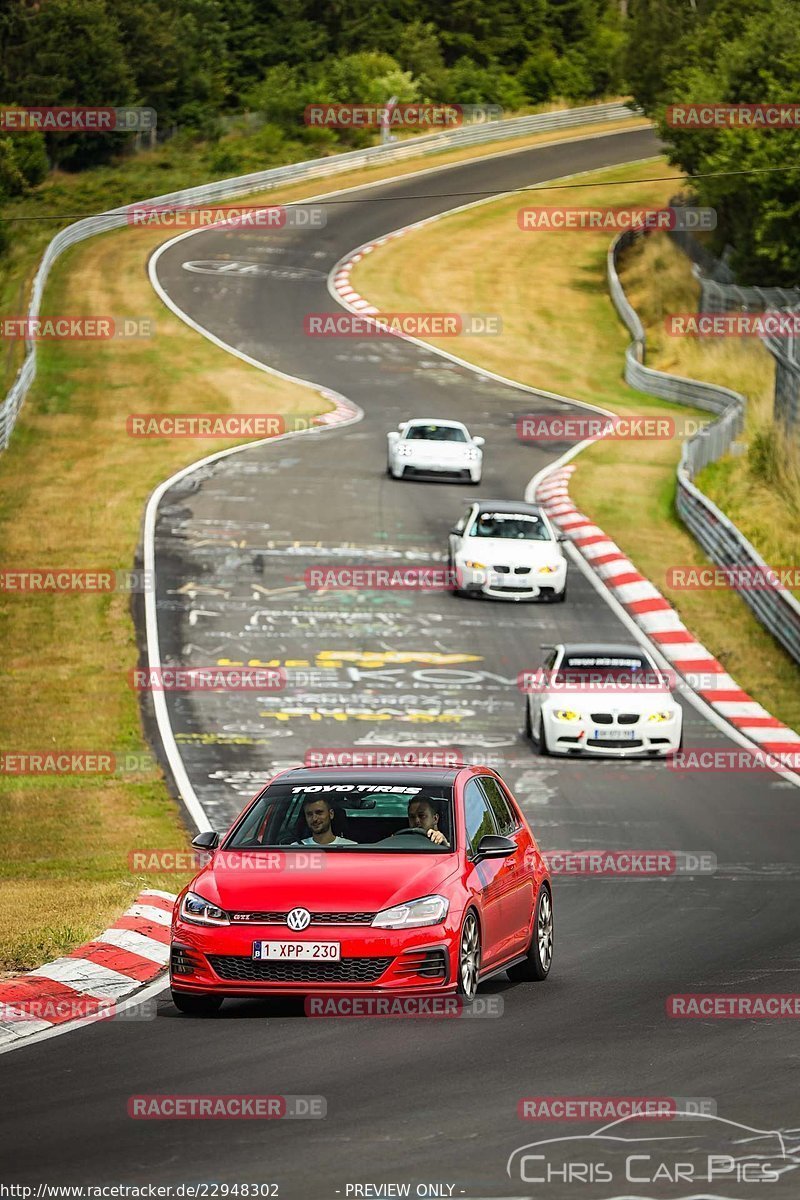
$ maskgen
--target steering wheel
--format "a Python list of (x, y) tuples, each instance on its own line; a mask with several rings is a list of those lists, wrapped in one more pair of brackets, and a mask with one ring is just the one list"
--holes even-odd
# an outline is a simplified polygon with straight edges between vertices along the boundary
[(418, 827), (406, 827), (394, 832), (391, 836), (398, 836), (398, 835), (411, 833), (423, 836), (426, 840), (430, 840), (427, 836), (427, 831), (424, 830)]

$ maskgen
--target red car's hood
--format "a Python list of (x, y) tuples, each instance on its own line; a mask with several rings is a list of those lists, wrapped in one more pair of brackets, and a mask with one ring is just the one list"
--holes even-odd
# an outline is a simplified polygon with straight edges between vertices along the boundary
[[(424, 851), (420, 853), (384, 853), (333, 851), (297, 855), (293, 852), (218, 852), (190, 885), (191, 889), (227, 911), (288, 910), (298, 905), (313, 911), (377, 911), (405, 901), (435, 893), (458, 869), (458, 855)], [(304, 858), (312, 864), (305, 868), (298, 865)]]

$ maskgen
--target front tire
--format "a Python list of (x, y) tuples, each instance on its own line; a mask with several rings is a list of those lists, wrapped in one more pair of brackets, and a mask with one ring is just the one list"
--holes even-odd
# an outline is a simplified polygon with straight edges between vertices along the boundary
[(214, 1016), (220, 1009), (222, 1002), (222, 998), (216, 996), (200, 995), (185, 993), (171, 989), (171, 999), (176, 1008), (182, 1013), (193, 1016), (202, 1017)]
[(457, 994), (468, 1000), (472, 1000), (477, 991), (481, 962), (481, 948), (480, 931), (476, 914), (471, 908), (467, 913), (462, 926), (459, 946)]
[(537, 738), (532, 731), (532, 739), (537, 750), (540, 756), (547, 757), (550, 753), (550, 749), (548, 744), (543, 712), (540, 712), (539, 727), (539, 734)]
[(666, 760), (675, 757), (683, 751), (684, 745), (684, 735), (683, 724), (681, 727), (681, 731), (677, 747), (673, 750), (665, 750), (661, 756), (659, 756)]
[(451, 552), (449, 552), (448, 561), (448, 570), (453, 581), (453, 586), (450, 590), (452, 595), (456, 597), (461, 597), (465, 595), (463, 591), (458, 585), (458, 575), (455, 561)]
[(525, 982), (542, 981), (547, 978), (552, 964), (553, 954), (553, 912), (552, 899), (549, 889), (543, 884), (540, 888), (536, 908), (532, 938), (525, 960), (507, 969), (508, 976), (512, 981)]

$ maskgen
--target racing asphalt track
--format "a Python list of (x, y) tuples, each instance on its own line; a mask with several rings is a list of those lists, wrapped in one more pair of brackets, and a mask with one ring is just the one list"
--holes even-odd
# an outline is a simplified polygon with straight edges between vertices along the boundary
[[(177, 305), (224, 341), (274, 367), (333, 388), (365, 410), (360, 423), (237, 453), (173, 486), (161, 503), (157, 528), (158, 608), (163, 661), (207, 665), (220, 659), (303, 662), (286, 693), (170, 696), (172, 725), (194, 787), (217, 829), (224, 826), (274, 767), (300, 759), (309, 746), (440, 743), (499, 757), (544, 849), (621, 847), (711, 850), (720, 862), (716, 876), (650, 881), (556, 878), (556, 958), (545, 985), (510, 985), (502, 975), (481, 989), (505, 1000), (501, 1019), (462, 1021), (311, 1021), (295, 1001), (229, 1002), (218, 1019), (181, 1018), (165, 996), (153, 1022), (106, 1022), (3, 1056), (2, 1181), (176, 1183), (201, 1180), (278, 1182), (280, 1197), (344, 1197), (346, 1184), (426, 1181), (455, 1184), (454, 1196), (530, 1196), (533, 1188), (505, 1175), (508, 1154), (534, 1139), (590, 1131), (597, 1124), (533, 1126), (516, 1118), (518, 1099), (533, 1095), (648, 1095), (714, 1098), (722, 1117), (761, 1129), (798, 1128), (796, 1032), (790, 1021), (674, 1021), (665, 1017), (665, 997), (673, 992), (796, 992), (800, 929), (798, 793), (774, 774), (681, 774), (655, 764), (538, 760), (521, 737), (523, 701), (514, 684), (518, 670), (538, 664), (540, 642), (630, 637), (605, 602), (573, 566), (565, 605), (510, 605), (404, 592), (352, 603), (344, 592), (315, 596), (301, 585), (305, 567), (334, 561), (386, 563), (398, 551), (419, 564), (445, 549), (447, 532), (472, 495), (520, 498), (529, 479), (554, 453), (520, 445), (513, 434), (516, 415), (551, 405), (401, 340), (314, 339), (303, 335), (303, 315), (310, 311), (341, 311), (327, 293), (326, 274), (353, 247), (463, 201), (460, 191), (503, 190), (652, 155), (658, 147), (650, 131), (638, 131), (526, 150), (385, 184), (326, 203), (327, 226), (318, 232), (206, 232), (173, 242), (157, 260), (158, 279)], [(385, 474), (385, 433), (405, 416), (429, 414), (463, 419), (487, 440), (482, 487), (390, 481)], [(131, 1093), (322, 1094), (329, 1113), (325, 1121), (134, 1122), (125, 1115)], [(690, 706), (686, 706), (686, 746), (734, 746)], [(183, 269), (187, 261), (261, 263), (258, 273), (200, 273)], [(536, 1196), (617, 1195), (629, 1188), (549, 1185)], [(735, 1196), (793, 1196), (798, 1184), (786, 1182), (719, 1191)], [(475, 656), (430, 671), (427, 653)], [(377, 670), (356, 657), (364, 649), (388, 655)], [(647, 1196), (690, 1194), (682, 1189), (642, 1189)], [(414, 709), (438, 721), (408, 721)], [(385, 722), (354, 715), (388, 712)], [(419, 661), (391, 661), (398, 650)]]

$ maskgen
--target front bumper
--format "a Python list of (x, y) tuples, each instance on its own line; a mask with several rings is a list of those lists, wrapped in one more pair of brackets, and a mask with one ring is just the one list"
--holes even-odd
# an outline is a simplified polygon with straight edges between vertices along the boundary
[[(174, 990), (199, 995), (214, 995), (222, 997), (253, 997), (275, 995), (382, 993), (445, 994), (456, 990), (458, 933), (445, 924), (407, 930), (382, 930), (365, 927), (325, 925), (297, 935), (282, 926), (262, 925), (203, 927), (179, 920), (173, 925), (170, 961), (170, 981)], [(252, 958), (253, 941), (323, 941), (340, 942), (342, 958), (337, 962), (301, 962), (259, 961)]]
[(490, 566), (483, 570), (456, 564), (459, 587), (465, 592), (479, 594), (492, 598), (516, 601), (525, 600), (551, 599), (563, 592), (566, 583), (567, 565), (565, 561), (556, 571), (544, 573), (534, 567), (524, 573), (510, 565), (508, 572), (499, 572)]
[(406, 476), (440, 476), (468, 479), (479, 476), (481, 469), (481, 462), (477, 460), (449, 460), (433, 458), (429, 459), (418, 459), (402, 457), (394, 457), (393, 462), (395, 467), (398, 471), (402, 470)]
[(589, 755), (620, 758), (639, 757), (658, 757), (673, 754), (680, 748), (682, 717), (679, 711), (671, 720), (664, 722), (649, 722), (646, 714), (640, 715), (635, 723), (625, 724), (596, 722), (590, 716), (582, 716), (579, 721), (561, 721), (552, 714), (542, 714), (549, 752), (554, 754)]

